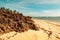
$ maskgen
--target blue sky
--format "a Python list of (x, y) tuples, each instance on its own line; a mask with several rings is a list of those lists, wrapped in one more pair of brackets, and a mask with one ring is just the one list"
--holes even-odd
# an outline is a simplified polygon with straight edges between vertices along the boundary
[(4, 7), (9, 8), (13, 10), (17, 10), (19, 12), (23, 13), (24, 15), (35, 16), (60, 16), (60, 0), (0, 0), (0, 7)]

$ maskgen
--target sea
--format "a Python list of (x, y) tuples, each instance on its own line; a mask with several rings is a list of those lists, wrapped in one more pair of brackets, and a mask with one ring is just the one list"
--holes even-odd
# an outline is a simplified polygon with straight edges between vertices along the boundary
[(60, 23), (60, 17), (33, 17), (31, 18), (40, 19), (50, 21), (56, 22)]

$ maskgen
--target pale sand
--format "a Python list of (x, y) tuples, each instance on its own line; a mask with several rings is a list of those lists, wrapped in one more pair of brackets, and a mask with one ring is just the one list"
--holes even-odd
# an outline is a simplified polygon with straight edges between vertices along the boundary
[(58, 23), (47, 21), (43, 20), (33, 19), (35, 21), (36, 27), (37, 25), (40, 29), (40, 31), (29, 30), (25, 32), (19, 33), (15, 32), (11, 32), (0, 36), (0, 38), (2, 38), (4, 40), (60, 40), (60, 24)]

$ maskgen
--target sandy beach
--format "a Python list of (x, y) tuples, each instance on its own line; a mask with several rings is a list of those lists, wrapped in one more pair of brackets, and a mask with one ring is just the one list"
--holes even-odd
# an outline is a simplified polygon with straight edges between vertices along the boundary
[(30, 30), (20, 33), (15, 32), (11, 32), (6, 34), (4, 34), (0, 36), (0, 40), (60, 40), (60, 23), (53, 22), (49, 21), (36, 19), (32, 19), (35, 23), (34, 24), (38, 27), (40, 28), (39, 31)]

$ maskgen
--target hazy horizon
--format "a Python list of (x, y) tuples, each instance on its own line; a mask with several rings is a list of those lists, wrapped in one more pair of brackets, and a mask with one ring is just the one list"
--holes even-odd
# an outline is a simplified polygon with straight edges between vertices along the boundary
[(47, 16), (45, 17), (50, 16), (50, 17), (53, 16), (51, 17), (57, 16), (55, 17), (60, 16), (60, 0), (0, 0), (0, 7), (4, 7), (9, 8), (12, 10), (16, 10), (21, 13), (23, 13), (23, 15), (31, 16), (35, 17), (34, 16), (36, 17), (41, 16), (39, 17)]

